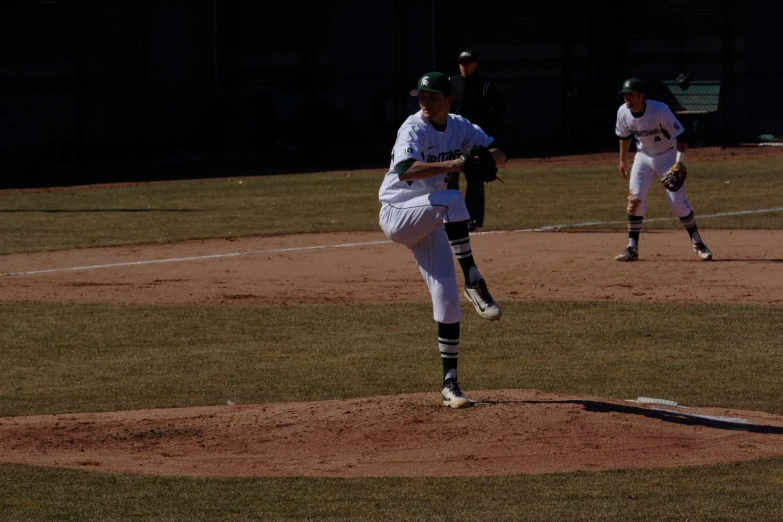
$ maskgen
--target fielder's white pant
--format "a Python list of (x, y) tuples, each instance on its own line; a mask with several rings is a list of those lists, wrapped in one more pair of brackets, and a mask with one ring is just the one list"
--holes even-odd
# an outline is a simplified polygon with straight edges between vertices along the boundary
[[(651, 156), (643, 153), (636, 153), (629, 180), (628, 215), (643, 216), (646, 209), (647, 194), (654, 181), (659, 179), (676, 163), (676, 146), (655, 156)], [(692, 210), (685, 194), (685, 185), (676, 192), (671, 192), (664, 189), (668, 203), (674, 214), (679, 217), (687, 217)]]
[(459, 322), (462, 317), (454, 263), (452, 251), (443, 226), (443, 222), (456, 222), (469, 220), (469, 215), (462, 194), (457, 190), (446, 190), (440, 192), (419, 196), (407, 201), (398, 203), (384, 203), (380, 211), (379, 222), (382, 229), (388, 238), (394, 242), (407, 246), (413, 253), (417, 264), (431, 294), (435, 321), (450, 324)]

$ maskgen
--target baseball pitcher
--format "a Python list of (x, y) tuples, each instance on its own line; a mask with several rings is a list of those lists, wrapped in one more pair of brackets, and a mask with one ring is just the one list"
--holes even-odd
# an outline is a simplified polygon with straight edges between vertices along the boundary
[[(701, 260), (707, 261), (712, 259), (712, 253), (703, 242), (698, 231), (694, 214), (685, 194), (684, 184), (687, 174), (684, 160), (687, 144), (685, 129), (665, 103), (645, 99), (645, 87), (642, 81), (636, 78), (631, 78), (625, 81), (619, 93), (623, 95), (624, 103), (617, 111), (616, 134), (619, 138), (619, 172), (624, 179), (629, 179), (629, 190), (627, 207), (628, 221), (628, 244), (625, 250), (614, 258), (619, 261), (629, 262), (638, 260), (638, 246), (648, 192), (655, 179), (659, 178), (665, 189), (668, 204), (688, 232), (694, 250)], [(637, 151), (629, 177), (627, 165), (631, 138), (635, 138)]]
[(468, 229), (469, 216), (462, 193), (446, 188), (450, 173), (464, 172), (466, 176), (475, 176), (485, 181), (496, 180), (497, 164), (506, 163), (506, 154), (492, 146), (493, 140), (480, 128), (459, 116), (448, 113), (451, 100), (451, 85), (448, 77), (438, 72), (430, 72), (420, 77), (417, 89), (411, 91), (411, 96), (418, 96), (420, 111), (406, 119), (398, 131), (390, 166), (379, 191), (381, 205), (379, 224), (389, 239), (410, 249), (431, 294), (434, 318), (438, 325), (438, 343), (442, 359), (443, 381), (441, 390), (444, 405), (459, 409), (472, 404), (460, 390), (457, 378), (461, 312), (459, 295), (452, 252), (456, 255), (464, 276), (464, 294), (482, 317), (493, 321), (501, 319), (501, 309), (490, 294), (473, 258)]

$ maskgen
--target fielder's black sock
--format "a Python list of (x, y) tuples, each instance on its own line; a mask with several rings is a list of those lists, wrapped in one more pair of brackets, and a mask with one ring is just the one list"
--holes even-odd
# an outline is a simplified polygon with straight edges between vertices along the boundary
[(438, 341), (442, 362), (443, 380), (450, 378), (457, 380), (457, 369), (459, 348), (460, 322), (449, 324), (438, 322)]
[(638, 244), (643, 222), (643, 216), (628, 216), (628, 247), (634, 248), (638, 248)]
[(700, 237), (696, 223), (695, 218), (693, 211), (691, 211), (688, 216), (679, 218), (681, 222), (686, 229), (690, 237), (692, 244), (698, 244), (702, 242)]
[[(457, 258), (464, 275), (465, 284), (470, 284), (481, 277), (473, 259), (469, 237), (468, 226), (468, 221), (461, 221), (452, 223), (445, 223), (444, 228), (450, 244)], [(471, 271), (471, 267), (476, 269)]]

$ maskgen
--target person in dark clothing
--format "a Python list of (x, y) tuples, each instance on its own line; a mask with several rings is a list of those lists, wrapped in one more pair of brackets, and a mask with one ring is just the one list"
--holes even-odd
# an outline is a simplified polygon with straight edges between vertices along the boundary
[[(477, 56), (472, 51), (463, 51), (459, 57), (459, 64), (460, 74), (451, 77), (453, 100), (450, 108), (450, 112), (464, 117), (474, 124), (478, 125), (490, 136), (495, 137), (497, 126), (505, 111), (505, 101), (493, 83), (476, 73), (479, 62)], [(477, 180), (471, 180), (466, 177), (466, 204), (471, 218), (469, 222), (469, 230), (474, 231), (479, 227), (483, 227), (485, 202), (484, 182)], [(449, 177), (448, 188), (459, 190), (459, 173), (454, 173)]]

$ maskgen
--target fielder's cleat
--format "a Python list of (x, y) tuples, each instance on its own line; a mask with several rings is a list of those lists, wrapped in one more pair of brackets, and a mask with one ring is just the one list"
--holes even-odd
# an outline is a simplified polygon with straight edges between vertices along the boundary
[(639, 260), (638, 253), (638, 249), (631, 247), (627, 247), (624, 251), (616, 256), (615, 260), (624, 262), (637, 261)]
[(443, 405), (456, 409), (468, 407), (472, 404), (464, 395), (460, 390), (458, 382), (454, 379), (448, 379), (444, 381), (442, 389)]
[(693, 248), (701, 260), (706, 261), (712, 260), (712, 254), (708, 247), (704, 243), (700, 243), (694, 244)]
[(489, 320), (499, 320), (502, 315), (501, 309), (490, 294), (483, 278), (469, 285), (465, 285), (464, 294), (473, 304), (479, 314), (483, 317)]
[(470, 219), (472, 220), (469, 220), (467, 225), (468, 227), (468, 231), (471, 232), (476, 232), (479, 227), (476, 220)]

